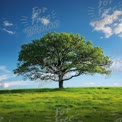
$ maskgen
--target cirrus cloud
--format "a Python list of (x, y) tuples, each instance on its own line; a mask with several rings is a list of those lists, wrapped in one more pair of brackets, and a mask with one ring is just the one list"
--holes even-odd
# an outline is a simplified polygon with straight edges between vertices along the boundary
[(6, 67), (7, 66), (0, 66), (0, 71), (7, 73), (11, 73), (10, 72)]
[(12, 72), (8, 70), (6, 66), (0, 66), (0, 82), (7, 80), (11, 78), (15, 77), (15, 75), (11, 73)]
[(7, 33), (12, 35), (16, 33), (15, 32), (7, 29), (5, 28), (3, 28), (3, 31), (7, 32)]

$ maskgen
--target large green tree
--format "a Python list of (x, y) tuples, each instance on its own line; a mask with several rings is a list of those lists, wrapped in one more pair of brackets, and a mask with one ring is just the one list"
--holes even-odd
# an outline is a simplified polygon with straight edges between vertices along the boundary
[(18, 60), (19, 62), (17, 67), (18, 68), (14, 70), (14, 73), (19, 75), (23, 75), (28, 78), (32, 80), (38, 80), (36, 79), (45, 80), (50, 80), (54, 81), (59, 82), (59, 88), (63, 88), (63, 81), (65, 81), (78, 76), (85, 74), (93, 74), (97, 73), (104, 74), (109, 74), (110, 72), (107, 67), (111, 66), (111, 62), (108, 56), (105, 56), (101, 47), (97, 47), (93, 46), (91, 41), (86, 41), (84, 38), (77, 34), (66, 33), (62, 33), (50, 32), (42, 37), (41, 39), (37, 40), (33, 40), (32, 43), (22, 45), (21, 48), (21, 52), (20, 50)]

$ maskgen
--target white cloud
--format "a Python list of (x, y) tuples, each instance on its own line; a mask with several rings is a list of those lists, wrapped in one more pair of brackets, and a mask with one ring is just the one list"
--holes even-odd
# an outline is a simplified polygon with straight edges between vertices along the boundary
[(118, 34), (120, 35), (118, 36), (122, 38), (122, 34)]
[(122, 34), (122, 23), (119, 24), (115, 27), (114, 32), (116, 34)]
[(111, 67), (109, 68), (114, 72), (122, 72), (122, 59), (114, 59)]
[(34, 86), (34, 82), (29, 81), (17, 80), (19, 79), (15, 76), (17, 75), (15, 75), (10, 71), (8, 70), (6, 66), (0, 66), (0, 89), (9, 88), (23, 87), (24, 86), (28, 87), (30, 85)]
[(7, 66), (0, 66), (0, 82), (4, 81), (5, 80), (9, 80), (7, 79), (13, 78), (16, 76), (10, 72), (6, 67)]
[(11, 28), (12, 27), (15, 25), (11, 22), (7, 21), (3, 21), (3, 22), (2, 26), (4, 27), (0, 28), (0, 30), (12, 35), (16, 34), (15, 33), (15, 31), (12, 31)]
[(10, 78), (12, 76), (8, 75), (1, 75), (0, 77), (0, 81), (2, 81)]
[(16, 76), (12, 74), (3, 74), (5, 75), (0, 75), (0, 81), (9, 80), (7, 79), (13, 78)]
[(35, 83), (30, 81), (17, 80), (15, 81), (8, 81), (0, 83), (0, 88), (11, 88), (20, 87), (32, 85)]
[(8, 30), (5, 28), (3, 28), (3, 31), (7, 32), (7, 33), (12, 35), (16, 33), (14, 31)]
[(106, 9), (102, 15), (102, 17), (106, 17), (109, 13), (111, 9), (112, 8), (107, 8), (109, 9)]
[(10, 72), (6, 67), (7, 66), (0, 66), (0, 71), (7, 73), (11, 73)]
[(4, 21), (3, 24), (6, 28), (7, 27), (13, 26), (13, 23), (6, 21)]
[(116, 35), (120, 37), (122, 36), (121, 33), (122, 35), (122, 11), (116, 10), (111, 14), (110, 15), (110, 10), (112, 9), (108, 9), (104, 11), (100, 19), (100, 20), (90, 22), (90, 24), (94, 29), (96, 31), (100, 31), (104, 33), (106, 38), (108, 38), (115, 34)]
[(1, 86), (4, 88), (8, 88), (9, 86), (9, 84), (8, 83), (4, 83), (0, 85)]
[(47, 18), (43, 18), (45, 17), (41, 18), (40, 19), (41, 23), (45, 25), (48, 25), (50, 22), (51, 21)]

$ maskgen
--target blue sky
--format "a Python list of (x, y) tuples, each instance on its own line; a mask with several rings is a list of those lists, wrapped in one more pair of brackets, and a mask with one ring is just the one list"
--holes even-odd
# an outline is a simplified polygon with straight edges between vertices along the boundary
[(85, 76), (85, 75), (72, 79), (68, 81), (64, 82), (64, 86), (67, 87), (93, 86), (122, 86), (122, 43), (122, 2), (119, 0), (96, 0), (92, 1), (86, 0), (55, 0), (22, 0), (1, 0), (0, 3), (0, 89), (26, 88), (47, 87), (58, 87), (58, 83), (52, 82), (46, 82), (32, 81), (26, 80), (28, 81), (23, 81), (23, 77), (14, 76), (13, 71), (16, 67), (18, 55), (18, 53), (22, 44), (31, 42), (34, 39), (39, 39), (45, 34), (51, 31), (62, 32), (74, 33), (78, 33), (83, 36), (84, 36), (86, 40), (91, 40), (95, 46), (100, 46), (103, 48), (105, 55), (110, 56), (113, 61), (113, 65), (111, 66), (112, 72), (111, 76), (103, 76), (97, 74), (93, 76)]

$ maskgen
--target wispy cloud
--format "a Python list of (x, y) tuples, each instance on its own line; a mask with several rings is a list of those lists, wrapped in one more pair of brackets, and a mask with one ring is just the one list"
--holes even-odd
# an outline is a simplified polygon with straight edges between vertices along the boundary
[(10, 82), (6, 82), (0, 83), (0, 87), (3, 88), (13, 87), (18, 86), (28, 85), (28, 82), (26, 81), (27, 82), (23, 81), (12, 81)]
[(8, 21), (4, 21), (3, 24), (6, 28), (7, 27), (13, 26), (13, 23), (12, 23)]
[(9, 30), (5, 28), (3, 28), (3, 31), (8, 33), (9, 34), (14, 35), (16, 33), (13, 31)]
[(7, 66), (0, 66), (0, 71), (7, 73), (11, 73), (10, 72), (6, 67)]
[(114, 59), (111, 67), (110, 68), (113, 72), (117, 72), (118, 74), (118, 72), (122, 73), (122, 59)]
[(1, 75), (0, 77), (0, 81), (6, 80), (10, 78), (11, 78), (11, 76), (7, 74), (5, 75)]
[[(0, 89), (13, 88), (20, 87), (18, 88), (22, 87), (20, 88), (24, 87), (28, 87), (29, 85), (34, 86), (34, 84), (35, 82), (20, 80), (19, 79), (19, 78), (10, 71), (8, 70), (6, 66), (0, 66)], [(37, 82), (36, 84), (38, 84)]]
[[(6, 66), (2, 66), (1, 64), (0, 69), (0, 89), (13, 88), (11, 89), (18, 87), (19, 88), (31, 86), (33, 87), (35, 85), (34, 83), (36, 82), (32, 82), (27, 80), (28, 81), (20, 80), (20, 78), (13, 74), (12, 71), (8, 70)], [(37, 85), (39, 84), (37, 83), (35, 84)]]
[(114, 32), (116, 35), (117, 33), (119, 37), (122, 37), (122, 22), (116, 26), (114, 30)]
[(10, 72), (6, 67), (7, 66), (0, 66), (0, 82), (7, 80), (14, 77), (16, 76)]
[[(20, 80), (17, 80), (13, 81), (8, 81), (0, 83), (0, 89), (10, 88), (14, 89), (15, 88), (21, 88), (25, 87), (34, 86), (34, 83), (36, 82), (26, 81)], [(37, 83), (36, 85), (38, 85)]]
[(109, 11), (112, 9), (108, 9), (106, 10), (105, 10), (101, 16), (102, 17), (98, 20), (90, 22), (90, 24), (94, 29), (95, 31), (99, 31), (105, 34), (105, 38), (108, 38), (112, 36), (112, 35), (116, 35), (120, 37), (122, 37), (122, 11), (116, 10), (112, 13)]
[(1, 26), (0, 30), (5, 32), (11, 35), (13, 35), (17, 32), (13, 31), (12, 32), (14, 25), (13, 23), (6, 20), (7, 21), (3, 21), (2, 24), (2, 28)]
[(15, 77), (15, 75), (11, 73), (8, 74), (0, 75), (0, 82), (7, 80), (8, 80)]

